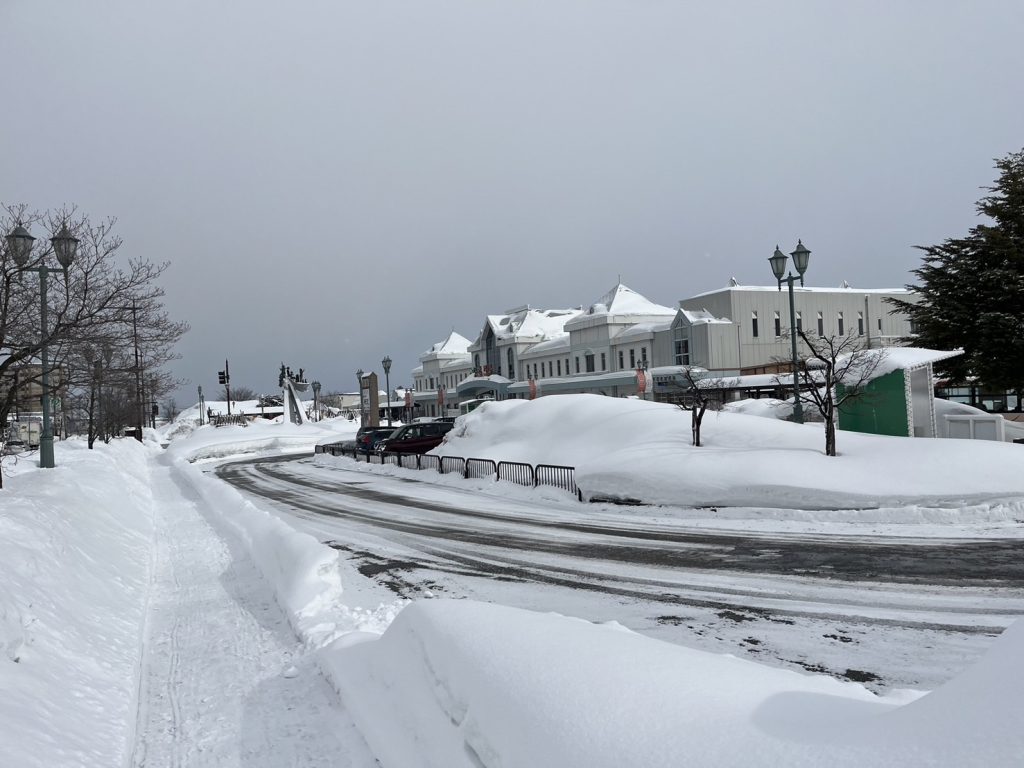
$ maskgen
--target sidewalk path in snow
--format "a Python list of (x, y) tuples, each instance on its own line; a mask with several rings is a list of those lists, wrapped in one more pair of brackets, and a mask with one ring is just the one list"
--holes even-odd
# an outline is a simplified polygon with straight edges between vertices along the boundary
[(156, 511), (156, 538), (149, 612), (141, 675), (136, 739), (131, 764), (135, 768), (261, 766), (348, 766), (366, 768), (377, 765), (350, 718), (293, 633), (252, 562), (230, 538), (219, 535), (197, 507), (195, 493), (183, 483), (175, 489), (174, 470), (155, 463), (152, 475), (156, 499), (182, 499)]

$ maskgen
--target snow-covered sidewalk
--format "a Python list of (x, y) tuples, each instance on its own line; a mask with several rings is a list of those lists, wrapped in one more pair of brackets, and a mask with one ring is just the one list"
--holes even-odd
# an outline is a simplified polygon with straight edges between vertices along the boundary
[(132, 766), (372, 766), (376, 763), (332, 690), (319, 673), (307, 649), (300, 644), (260, 574), (233, 534), (221, 535), (202, 514), (202, 503), (191, 488), (178, 486), (173, 468), (153, 463), (152, 486), (155, 497), (169, 501), (158, 506), (155, 515), (155, 558), (143, 659), (139, 714)]

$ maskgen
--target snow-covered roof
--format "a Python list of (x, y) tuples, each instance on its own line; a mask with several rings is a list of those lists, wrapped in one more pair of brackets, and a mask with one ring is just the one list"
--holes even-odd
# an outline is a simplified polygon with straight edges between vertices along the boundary
[(565, 333), (565, 323), (580, 314), (581, 309), (557, 309), (539, 310), (527, 306), (498, 315), (487, 315), (487, 323), (497, 339), (548, 339)]
[(421, 355), (421, 359), (429, 356), (446, 355), (463, 355), (468, 354), (468, 349), (471, 343), (468, 339), (459, 334), (453, 329), (447, 338), (442, 341), (436, 343)]
[(570, 347), (570, 338), (567, 333), (560, 336), (535, 344), (520, 354), (520, 359), (529, 359), (554, 353), (566, 350)]
[(675, 309), (654, 303), (642, 295), (621, 283), (620, 282), (588, 308), (585, 315), (646, 316), (675, 315)]
[(671, 320), (659, 323), (649, 322), (643, 322), (632, 325), (624, 329), (614, 337), (613, 341), (617, 343), (634, 338), (645, 337), (655, 332), (667, 330), (671, 327)]
[(719, 318), (706, 309), (696, 310), (689, 310), (681, 308), (677, 312), (685, 317), (690, 325), (707, 324), (717, 323), (724, 324), (730, 324), (733, 322), (728, 318)]
[[(838, 287), (815, 287), (794, 285), (794, 292), (818, 293), (882, 294), (887, 295), (908, 295), (913, 292), (903, 288), (854, 288), (845, 283)], [(688, 297), (687, 301), (728, 291), (743, 292), (778, 292), (779, 288), (776, 284), (766, 286), (730, 284), (729, 286), (699, 293)]]
[(963, 354), (963, 349), (947, 351), (910, 347), (887, 347), (865, 351), (882, 357), (871, 378), (876, 378), (898, 370), (907, 370), (920, 367)]

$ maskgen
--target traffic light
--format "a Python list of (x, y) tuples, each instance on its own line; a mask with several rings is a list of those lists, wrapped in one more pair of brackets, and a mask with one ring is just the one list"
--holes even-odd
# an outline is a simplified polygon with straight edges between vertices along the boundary
[(218, 380), (219, 384), (224, 385), (227, 383), (227, 379), (225, 371), (218, 371)]

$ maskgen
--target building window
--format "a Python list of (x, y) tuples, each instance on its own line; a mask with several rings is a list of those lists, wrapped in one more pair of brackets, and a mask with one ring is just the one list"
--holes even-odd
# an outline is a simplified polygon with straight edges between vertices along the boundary
[(824, 331), (823, 316), (822, 312), (817, 312), (817, 330), (818, 336), (824, 336)]
[(554, 377), (554, 366), (552, 361), (548, 361), (548, 376), (550, 377)]
[(624, 369), (624, 355), (623, 350), (620, 349), (618, 352), (618, 364), (619, 370)]
[(844, 316), (842, 312), (838, 313), (837, 321), (838, 335), (840, 336), (844, 336)]
[(782, 334), (781, 333), (781, 319), (780, 314), (777, 310), (774, 314), (774, 334), (776, 338), (780, 338)]
[(858, 335), (863, 337), (864, 333), (864, 316), (863, 312), (858, 312)]
[(591, 353), (589, 354), (585, 354), (584, 358), (585, 362), (585, 369), (587, 373), (591, 373), (595, 371), (595, 356)]
[(909, 322), (910, 330), (910, 334), (914, 335), (918, 335), (918, 327), (916, 319), (910, 319)]
[(557, 362), (557, 373), (559, 377), (562, 375), (562, 370), (561, 361), (560, 358)]
[(690, 361), (689, 356), (689, 344), (687, 339), (675, 340), (675, 365), (689, 365)]
[(647, 361), (647, 352), (646, 347), (642, 347), (641, 350), (641, 361), (644, 363), (648, 362)]
[(635, 368), (636, 364), (635, 349), (631, 348), (629, 352), (630, 358), (630, 368)]
[(753, 311), (751, 314), (751, 321), (752, 335), (755, 339), (759, 336), (758, 321), (757, 311)]
[(802, 312), (796, 312), (796, 329), (798, 333), (802, 331)]
[(580, 372), (580, 360), (579, 356), (575, 356), (575, 373), (579, 374)]
[(434, 389), (434, 378), (430, 376), (429, 381), (429, 387), (430, 389)]
[(508, 378), (515, 380), (515, 374), (514, 361), (513, 350), (510, 346), (507, 351)]
[(880, 332), (882, 329), (882, 319), (879, 317), (877, 321), (878, 331)]
[(600, 356), (601, 358), (601, 371), (606, 371), (607, 368), (606, 363), (606, 353), (602, 352)]

